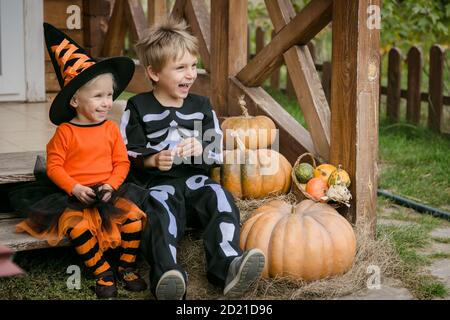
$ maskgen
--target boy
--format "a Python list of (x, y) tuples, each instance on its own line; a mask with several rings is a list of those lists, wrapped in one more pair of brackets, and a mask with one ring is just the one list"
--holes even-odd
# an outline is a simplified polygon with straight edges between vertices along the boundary
[(222, 287), (227, 297), (237, 297), (243, 294), (262, 271), (265, 261), (264, 255), (258, 248), (242, 253), (239, 247), (240, 216), (231, 194), (207, 176), (210, 166), (220, 164), (222, 160), (222, 134), (217, 117), (206, 97), (188, 93), (197, 76), (196, 70), (198, 50), (196, 38), (187, 32), (187, 24), (170, 19), (151, 29), (147, 35), (136, 44), (136, 51), (153, 85), (153, 91), (137, 95), (129, 100), (121, 121), (121, 129), (132, 165), (129, 176), (131, 181), (149, 190), (148, 197), (141, 205), (151, 221), (143, 231), (142, 250), (151, 267), (150, 276), (151, 290), (157, 299), (182, 299), (186, 291), (187, 274), (177, 262), (176, 253), (178, 243), (184, 234), (186, 226), (201, 226), (204, 231), (203, 238), (207, 264), (207, 277), (210, 282)]

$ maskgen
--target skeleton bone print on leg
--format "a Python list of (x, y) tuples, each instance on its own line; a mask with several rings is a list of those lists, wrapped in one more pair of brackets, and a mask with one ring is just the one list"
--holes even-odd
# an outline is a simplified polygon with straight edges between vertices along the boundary
[[(192, 190), (196, 190), (203, 187), (209, 187), (216, 193), (218, 207), (217, 208), (219, 212), (232, 212), (232, 209), (221, 186), (217, 184), (205, 184), (205, 182), (208, 178), (207, 176), (199, 175), (195, 175), (186, 180), (186, 186)], [(233, 248), (230, 243), (232, 242), (235, 230), (235, 226), (231, 223), (221, 222), (219, 226), (222, 237), (222, 242), (219, 244), (224, 253), (227, 257), (232, 256), (237, 256), (238, 254)]]
[[(159, 202), (165, 209), (168, 215), (169, 219), (169, 223), (168, 230), (171, 235), (175, 238), (177, 237), (177, 227), (176, 220), (174, 215), (171, 211), (167, 203), (165, 202), (169, 199), (169, 194), (174, 196), (175, 192), (175, 187), (168, 185), (159, 185), (161, 186), (156, 186), (149, 189), (150, 191), (150, 195)], [(171, 252), (174, 261), (176, 264), (176, 247), (169, 244), (169, 248)]]

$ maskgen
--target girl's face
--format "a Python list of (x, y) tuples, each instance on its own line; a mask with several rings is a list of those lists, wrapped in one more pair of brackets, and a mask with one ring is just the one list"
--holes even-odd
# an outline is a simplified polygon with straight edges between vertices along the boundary
[(169, 61), (159, 72), (154, 72), (150, 67), (147, 69), (150, 77), (157, 83), (154, 89), (154, 91), (161, 103), (166, 106), (173, 106), (178, 107), (182, 105), (183, 101), (187, 96), (190, 89), (197, 77), (197, 57), (186, 51), (181, 58)]
[(71, 120), (79, 124), (96, 124), (105, 120), (109, 111), (111, 110), (113, 102), (113, 79), (111, 74), (103, 74), (96, 77), (95, 80), (81, 87), (71, 99), (71, 104), (75, 109), (78, 115)]

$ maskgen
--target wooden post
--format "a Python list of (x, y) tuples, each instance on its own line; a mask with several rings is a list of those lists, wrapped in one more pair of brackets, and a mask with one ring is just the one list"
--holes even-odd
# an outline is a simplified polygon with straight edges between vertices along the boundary
[(400, 101), (401, 95), (401, 55), (400, 51), (396, 48), (392, 48), (389, 53), (388, 68), (388, 76), (387, 99), (387, 118), (392, 122), (398, 122), (399, 120)]
[(372, 223), (372, 230), (375, 231), (377, 190), (378, 124), (379, 84), (379, 52), (380, 30), (373, 26), (369, 27), (369, 6), (374, 5), (380, 8), (380, 0), (333, 0), (332, 56), (331, 125), (331, 136), (330, 155), (331, 163), (335, 165), (341, 164), (350, 175), (352, 182), (350, 188), (353, 198), (346, 218), (354, 222), (360, 218), (365, 218)]
[(110, 1), (105, 0), (93, 1), (83, 0), (83, 23), (84, 43), (84, 47), (91, 56), (95, 57), (99, 57), (104, 43), (106, 32), (106, 25), (109, 19), (111, 10)]
[[(219, 116), (228, 116), (228, 82), (229, 76), (234, 75), (246, 65), (247, 61), (247, 36), (246, 32), (247, 28), (247, 1), (237, 0), (215, 0), (211, 2), (211, 100), (212, 104)], [(230, 18), (230, 13), (234, 14), (232, 20)], [(232, 102), (237, 104), (237, 100)]]
[(444, 51), (442, 47), (438, 45), (433, 45), (430, 50), (430, 57), (429, 80), (429, 97), (428, 120), (428, 127), (436, 132), (441, 133), (442, 120), (443, 112), (443, 78), (444, 56)]
[(422, 63), (422, 53), (419, 47), (414, 46), (409, 50), (407, 59), (408, 67), (408, 76), (407, 99), (407, 103), (406, 120), (411, 123), (417, 125), (420, 123), (421, 101), (421, 85)]
[(125, 11), (127, 5), (126, 0), (116, 0), (114, 6), (112, 14), (108, 24), (108, 29), (106, 34), (104, 43), (102, 51), (102, 56), (104, 57), (121, 55), (124, 47), (124, 41), (128, 24), (126, 17)]
[(148, 0), (147, 3), (147, 12), (148, 10), (147, 18), (148, 26), (151, 26), (159, 22), (164, 19), (167, 14), (166, 0)]

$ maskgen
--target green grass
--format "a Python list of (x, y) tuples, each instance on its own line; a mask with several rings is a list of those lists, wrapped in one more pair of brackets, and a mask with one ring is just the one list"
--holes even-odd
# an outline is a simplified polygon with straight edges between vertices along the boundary
[(430, 259), (450, 259), (450, 253), (442, 252), (437, 252), (432, 254), (431, 254), (427, 256)]
[(380, 124), (379, 147), (381, 171), (379, 182), (379, 187), (400, 195), (416, 199), (425, 204), (448, 210), (450, 202), (450, 139), (432, 132), (425, 128), (409, 125), (405, 123), (400, 123), (393, 125), (382, 120)]
[[(421, 299), (443, 298), (447, 296), (448, 292), (446, 286), (435, 277), (422, 272), (422, 268), (432, 262), (432, 259), (440, 259), (450, 257), (449, 253), (438, 253), (427, 255), (418, 253), (418, 249), (423, 249), (430, 244), (429, 232), (433, 229), (434, 223), (429, 223), (425, 222), (417, 224), (405, 226), (377, 225), (377, 236), (380, 237), (384, 236), (388, 238), (392, 244), (402, 262), (397, 273), (405, 286), (409, 289), (416, 298)], [(437, 220), (439, 219), (431, 217), (431, 219)]]
[[(97, 299), (93, 290), (95, 284), (95, 280), (91, 274), (85, 267), (73, 248), (55, 248), (15, 253), (14, 262), (27, 272), (25, 275), (16, 277), (0, 278), (0, 300), (6, 299), (15, 300), (31, 299), (48, 300), (80, 300)], [(67, 268), (71, 265), (76, 265), (80, 267), (81, 273), (81, 289), (68, 289), (67, 284), (68, 278), (74, 273), (67, 273)], [(119, 292), (118, 299), (148, 299), (150, 294), (148, 291), (141, 293), (131, 293), (119, 287)]]
[(432, 240), (437, 241), (435, 242), (450, 244), (450, 238), (440, 237), (433, 237)]

